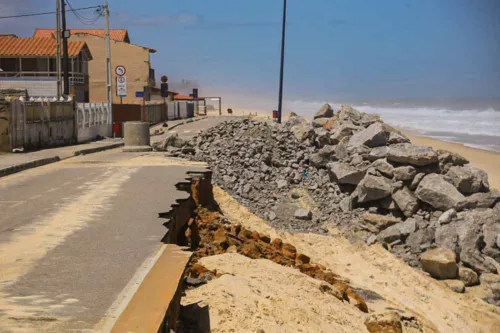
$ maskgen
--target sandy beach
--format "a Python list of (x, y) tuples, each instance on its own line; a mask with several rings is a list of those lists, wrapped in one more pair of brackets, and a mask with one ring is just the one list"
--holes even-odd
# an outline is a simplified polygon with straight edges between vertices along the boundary
[(435, 149), (445, 149), (459, 154), (468, 159), (471, 166), (484, 170), (488, 174), (490, 186), (491, 188), (500, 189), (500, 153), (478, 149), (476, 148), (468, 147), (458, 143), (446, 142), (435, 139), (417, 135), (413, 133), (404, 132), (410, 139), (414, 145), (429, 146)]

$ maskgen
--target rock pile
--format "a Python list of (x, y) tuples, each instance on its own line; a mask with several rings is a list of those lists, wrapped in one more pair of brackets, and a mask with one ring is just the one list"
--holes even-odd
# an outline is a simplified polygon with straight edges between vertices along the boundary
[(272, 225), (294, 231), (325, 232), (327, 224), (332, 223), (353, 239), (362, 238), (369, 244), (379, 242), (413, 266), (427, 268), (420, 259), (424, 252), (437, 248), (453, 252), (458, 269), (453, 278), (461, 279), (460, 270), (467, 268), (477, 275), (500, 273), (500, 192), (489, 189), (488, 178), (484, 171), (469, 166), (466, 159), (452, 152), (413, 145), (404, 134), (381, 121), (378, 116), (362, 113), (344, 104), (335, 115), (330, 105), (325, 105), (315, 116), (312, 124), (295, 115), (282, 125), (246, 119), (225, 122), (200, 134), (193, 142), (174, 145), (176, 154), (195, 153), (191, 158), (207, 162), (212, 168), (215, 183), (227, 191), (256, 214), (269, 220)]

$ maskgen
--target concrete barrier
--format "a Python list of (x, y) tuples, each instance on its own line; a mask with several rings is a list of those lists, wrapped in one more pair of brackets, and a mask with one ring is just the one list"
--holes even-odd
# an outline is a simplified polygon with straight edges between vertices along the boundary
[(134, 122), (126, 122), (124, 125), (124, 140), (125, 146), (123, 149), (124, 152), (143, 152), (152, 151), (152, 147), (150, 145), (150, 141), (149, 124), (145, 122), (132, 121)]

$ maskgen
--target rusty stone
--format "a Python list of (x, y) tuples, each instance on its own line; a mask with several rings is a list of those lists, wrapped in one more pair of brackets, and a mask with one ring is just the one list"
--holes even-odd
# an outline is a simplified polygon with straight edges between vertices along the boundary
[(213, 243), (216, 245), (221, 247), (225, 249), (229, 246), (228, 243), (228, 239), (226, 233), (223, 229), (218, 229), (214, 234), (214, 239)]
[(260, 258), (261, 253), (259, 248), (255, 243), (251, 242), (248, 242), (243, 245), (241, 250), (243, 255), (244, 255), (252, 259), (255, 259)]
[(272, 241), (271, 245), (278, 249), (281, 249), (283, 244), (282, 240), (280, 238), (276, 238)]
[(355, 293), (352, 289), (348, 288), (347, 287), (346, 293), (345, 293), (348, 298), (349, 302), (359, 309), (361, 311), (365, 313), (369, 313), (368, 307), (364, 299)]
[(296, 264), (300, 264), (304, 263), (305, 264), (310, 263), (310, 257), (307, 257), (309, 256), (303, 254), (297, 253), (295, 258), (295, 262)]
[(328, 271), (324, 273), (324, 280), (329, 283), (333, 285), (334, 284), (338, 281), (337, 278), (337, 276), (333, 273), (334, 272)]
[(260, 240), (265, 243), (269, 244), (271, 241), (270, 237), (269, 236), (264, 234), (260, 234), (259, 237)]
[(259, 233), (255, 232), (252, 232), (250, 236), (251, 239), (255, 240), (259, 240), (260, 238), (260, 237)]
[(282, 248), (281, 250), (283, 255), (291, 259), (295, 259), (296, 253), (297, 253), (296, 248), (292, 245), (288, 243), (283, 243)]
[(238, 251), (238, 250), (237, 246), (233, 245), (231, 245), (231, 246), (227, 248), (226, 252), (229, 253), (237, 253)]
[(365, 325), (370, 333), (403, 333), (403, 329), (401, 321), (401, 316), (397, 312), (393, 311), (387, 311), (385, 312), (377, 313), (373, 313), (368, 316), (365, 321)]
[(246, 239), (250, 238), (250, 237), (252, 234), (253, 233), (248, 230), (242, 227), (240, 232), (238, 233), (238, 237), (241, 238)]

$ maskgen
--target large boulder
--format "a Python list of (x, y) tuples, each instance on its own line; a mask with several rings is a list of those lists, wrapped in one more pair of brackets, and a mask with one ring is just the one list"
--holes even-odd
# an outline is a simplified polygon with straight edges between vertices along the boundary
[(496, 261), (500, 264), (500, 248), (498, 242), (500, 239), (500, 216), (495, 214), (494, 211), (489, 209), (481, 213), (477, 213), (482, 215), (484, 219), (484, 223), (482, 227), (483, 239), (483, 247), (481, 252), (486, 256), (490, 257)]
[(437, 246), (441, 248), (451, 250), (456, 254), (460, 253), (458, 232), (456, 223), (451, 223), (440, 226), (436, 229), (435, 236), (435, 241)]
[(295, 116), (290, 118), (283, 124), (285, 128), (287, 128), (291, 130), (294, 135), (299, 141), (303, 141), (309, 138), (310, 139), (313, 134), (312, 128), (308, 121), (306, 120), (302, 117), (298, 116)]
[(404, 166), (398, 167), (394, 169), (394, 180), (397, 181), (410, 181), (415, 177), (416, 173), (416, 169), (412, 166), (408, 165), (409, 166)]
[(465, 201), (463, 204), (463, 208), (471, 209), (480, 208), (493, 208), (496, 203), (500, 202), (500, 192), (496, 191), (490, 192), (483, 192), (475, 193), (469, 196), (467, 196)]
[(411, 144), (405, 143), (407, 144), (399, 144), (388, 147), (387, 156), (388, 161), (400, 163), (409, 164), (415, 166), (423, 166), (431, 164), (438, 162), (438, 155), (433, 149), (429, 147), (417, 146)]
[(498, 273), (497, 265), (500, 258), (500, 252), (496, 244), (496, 235), (499, 230), (497, 225), (500, 225), (500, 217), (490, 208), (485, 210), (473, 210), (460, 213), (458, 217), (461, 220), (456, 225), (458, 237), (458, 241), (460, 250), (460, 259), (465, 266), (470, 268), (479, 274), (486, 273)]
[(380, 159), (373, 162), (371, 166), (375, 168), (378, 171), (385, 176), (391, 179), (394, 175), (394, 167), (389, 163), (388, 163), (386, 159)]
[(384, 177), (380, 177), (368, 174), (360, 181), (356, 190), (358, 194), (358, 202), (362, 203), (381, 199), (390, 196), (392, 192), (391, 181)]
[(399, 313), (395, 311), (384, 311), (386, 312), (371, 313), (365, 320), (365, 325), (369, 333), (403, 333), (403, 326), (401, 321), (401, 317)]
[(363, 224), (363, 228), (375, 233), (379, 232), (391, 226), (401, 222), (401, 219), (390, 215), (382, 215), (370, 213), (366, 212), (362, 218)]
[(479, 278), (476, 272), (475, 272), (471, 269), (464, 267), (460, 267), (459, 270), (459, 277), (466, 287), (474, 286), (479, 284)]
[(371, 125), (376, 122), (379, 122), (381, 117), (375, 114), (368, 114), (364, 113), (363, 112), (362, 117), (359, 122), (361, 126), (366, 127), (370, 126)]
[(316, 146), (320, 148), (326, 145), (329, 145), (331, 141), (330, 138), (330, 132), (325, 129), (321, 127), (322, 128), (316, 128), (314, 129), (315, 135), (315, 142)]
[(393, 145), (391, 144), (410, 143), (410, 140), (406, 136), (399, 132), (395, 131), (391, 131), (389, 136), (388, 143), (388, 144)]
[(428, 273), (433, 277), (437, 279), (455, 279), (458, 275), (458, 267), (456, 261), (456, 256), (453, 251), (440, 248), (429, 250), (423, 253), (420, 258), (422, 267), (423, 270)]
[(418, 201), (413, 192), (406, 186), (392, 194), (392, 198), (397, 205), (406, 217), (410, 217), (418, 211), (419, 207)]
[(383, 146), (387, 145), (388, 139), (390, 134), (383, 123), (378, 122), (374, 123), (367, 128), (354, 134), (350, 139), (348, 145), (351, 146), (361, 146), (376, 147)]
[(427, 203), (438, 210), (445, 211), (452, 208), (456, 208), (465, 198), (454, 186), (446, 181), (442, 175), (434, 174), (427, 174), (419, 184), (415, 193), (418, 199)]
[(485, 273), (480, 276), (480, 283), (486, 293), (486, 301), (491, 304), (500, 305), (500, 275), (488, 273)]
[(489, 187), (487, 175), (481, 170), (467, 166), (464, 167), (460, 166), (451, 166), (447, 174), (447, 175), (455, 186), (461, 193), (466, 194), (476, 193), (482, 191), (487, 191)]
[(337, 116), (342, 122), (349, 121), (355, 124), (359, 125), (362, 118), (363, 118), (363, 114), (358, 111), (350, 106), (343, 104), (337, 115)]
[(425, 229), (420, 229), (410, 234), (406, 240), (405, 244), (410, 247), (411, 251), (414, 253), (419, 253), (423, 250), (421, 246), (431, 245), (434, 241), (435, 234), (433, 228), (427, 228)]
[(331, 142), (334, 144), (338, 144), (343, 139), (348, 137), (352, 135), (352, 134), (360, 129), (359, 126), (357, 126), (350, 122), (345, 122), (336, 128), (334, 133), (330, 137)]
[(314, 128), (318, 128), (323, 127), (324, 129), (324, 125), (327, 124), (330, 118), (317, 118), (319, 119), (314, 119), (311, 123), (311, 124)]
[(383, 159), (386, 158), (388, 151), (389, 148), (385, 146), (381, 146), (383, 147), (377, 147), (371, 150), (369, 154), (366, 157), (367, 160), (371, 161), (375, 161), (379, 159)]
[(296, 218), (302, 220), (311, 220), (312, 218), (312, 213), (310, 210), (306, 209), (299, 209), (295, 211), (294, 216)]
[(449, 164), (455, 165), (462, 166), (469, 163), (467, 159), (456, 153), (448, 151), (443, 149), (438, 149), (440, 150), (437, 150), (439, 162)]
[(403, 240), (407, 238), (411, 234), (416, 231), (417, 227), (416, 220), (411, 218), (405, 221), (391, 226), (380, 232), (377, 236), (377, 240), (380, 242), (391, 243), (398, 240)]
[(185, 146), (187, 142), (187, 141), (179, 137), (178, 133), (173, 133), (168, 135), (161, 141), (153, 143), (152, 148), (156, 151), (167, 151), (169, 146), (170, 147), (181, 148)]
[(324, 104), (319, 111), (315, 114), (314, 119), (323, 118), (331, 118), (334, 114), (334, 112), (332, 108), (329, 104)]
[(362, 170), (341, 162), (334, 162), (329, 164), (328, 163), (330, 180), (333, 182), (336, 182), (340, 184), (346, 184), (357, 185), (363, 178), (365, 174), (365, 170)]

